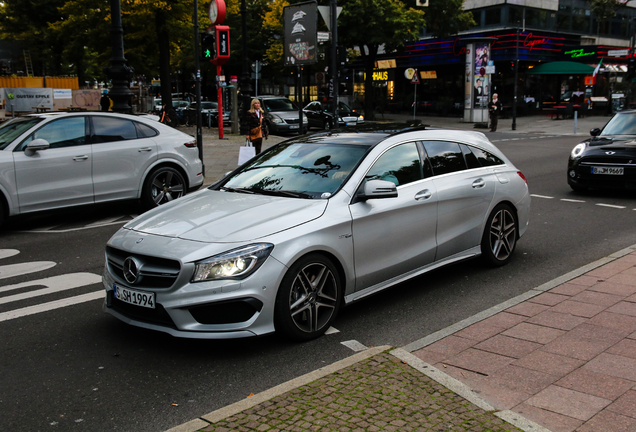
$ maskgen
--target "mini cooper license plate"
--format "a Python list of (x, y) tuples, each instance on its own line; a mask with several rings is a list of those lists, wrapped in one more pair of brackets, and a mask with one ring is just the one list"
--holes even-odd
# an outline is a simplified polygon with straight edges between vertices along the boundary
[(115, 284), (113, 285), (114, 291), (114, 297), (123, 302), (138, 306), (155, 309), (155, 294), (134, 290), (127, 288)]
[(611, 175), (623, 175), (624, 173), (624, 168), (622, 167), (592, 167), (592, 174)]

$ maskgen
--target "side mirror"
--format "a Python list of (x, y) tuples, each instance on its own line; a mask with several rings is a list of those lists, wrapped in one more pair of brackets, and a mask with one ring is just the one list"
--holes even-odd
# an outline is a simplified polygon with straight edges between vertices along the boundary
[(590, 135), (594, 137), (600, 135), (601, 131), (601, 129), (599, 128), (594, 128), (590, 130)]
[(43, 139), (36, 139), (27, 144), (24, 151), (29, 155), (33, 155), (34, 154), (38, 151), (48, 149), (50, 146), (49, 142)]
[(356, 197), (358, 201), (365, 201), (371, 199), (375, 199), (394, 198), (398, 197), (397, 187), (393, 182), (384, 180), (379, 180), (370, 180), (366, 181), (361, 190)]

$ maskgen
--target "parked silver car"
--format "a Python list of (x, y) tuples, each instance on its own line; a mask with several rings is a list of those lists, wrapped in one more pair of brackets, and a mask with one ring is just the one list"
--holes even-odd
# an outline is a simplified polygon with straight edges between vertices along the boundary
[(0, 222), (7, 217), (30, 212), (123, 199), (141, 199), (146, 208), (151, 208), (177, 198), (200, 187), (203, 182), (202, 166), (194, 138), (153, 120), (149, 117), (102, 112), (57, 113), (53, 112), (19, 117), (6, 122), (0, 126)]
[(528, 224), (530, 199), (525, 176), (480, 132), (409, 129), (392, 133), (383, 125), (384, 132), (327, 132), (284, 141), (252, 159), (211, 187), (150, 211), (125, 225), (108, 241), (103, 281), (106, 292), (103, 310), (128, 323), (188, 338), (238, 338), (278, 331), (292, 339), (305, 340), (320, 336), (330, 327), (340, 307), (441, 266), (481, 255), (487, 263), (498, 266), (508, 263)]
[[(270, 133), (275, 134), (294, 132), (297, 133), (300, 129), (300, 124), (299, 109), (292, 101), (285, 97), (279, 96), (258, 96), (265, 114), (265, 119)], [(308, 117), (303, 113), (302, 120), (306, 129), (308, 122)]]

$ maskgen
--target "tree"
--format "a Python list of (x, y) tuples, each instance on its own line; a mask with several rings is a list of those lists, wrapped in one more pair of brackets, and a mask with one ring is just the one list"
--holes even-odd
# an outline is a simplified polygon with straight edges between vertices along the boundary
[(426, 29), (428, 33), (440, 38), (444, 38), (456, 35), (461, 31), (467, 30), (477, 25), (471, 12), (467, 12), (463, 10), (463, 0), (429, 0), (429, 7), (425, 10), (427, 22)]
[(374, 100), (372, 75), (380, 48), (384, 47), (384, 52), (391, 52), (403, 47), (406, 42), (417, 40), (420, 30), (425, 24), (423, 11), (406, 7), (400, 0), (346, 0), (340, 3), (343, 9), (338, 21), (338, 42), (349, 48), (359, 47), (365, 71), (365, 117), (370, 120), (374, 120)]
[(600, 30), (600, 24), (612, 18), (616, 15), (616, 11), (626, 2), (622, 2), (619, 0), (592, 0), (590, 6), (597, 21), (597, 37)]

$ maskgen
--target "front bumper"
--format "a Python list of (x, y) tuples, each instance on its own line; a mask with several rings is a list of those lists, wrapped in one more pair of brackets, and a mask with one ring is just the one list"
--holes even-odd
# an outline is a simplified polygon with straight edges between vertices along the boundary
[[(116, 268), (107, 260), (103, 278), (106, 295), (102, 310), (127, 323), (135, 326), (164, 332), (177, 337), (204, 339), (219, 339), (249, 337), (274, 332), (274, 306), (278, 287), (286, 269), (280, 262), (270, 256), (256, 272), (244, 280), (225, 280), (193, 283), (189, 281), (195, 264), (183, 264), (174, 282), (167, 288), (137, 287), (124, 281)], [(113, 289), (114, 284), (131, 289), (155, 294), (155, 308), (151, 309), (126, 303), (114, 298)]]
[[(611, 189), (617, 189), (636, 190), (636, 164), (605, 163), (586, 161), (569, 161), (567, 173), (567, 180), (569, 185), (574, 187), (583, 189), (588, 188)], [(595, 174), (592, 172), (593, 167), (602, 167), (623, 168), (623, 175)]]

